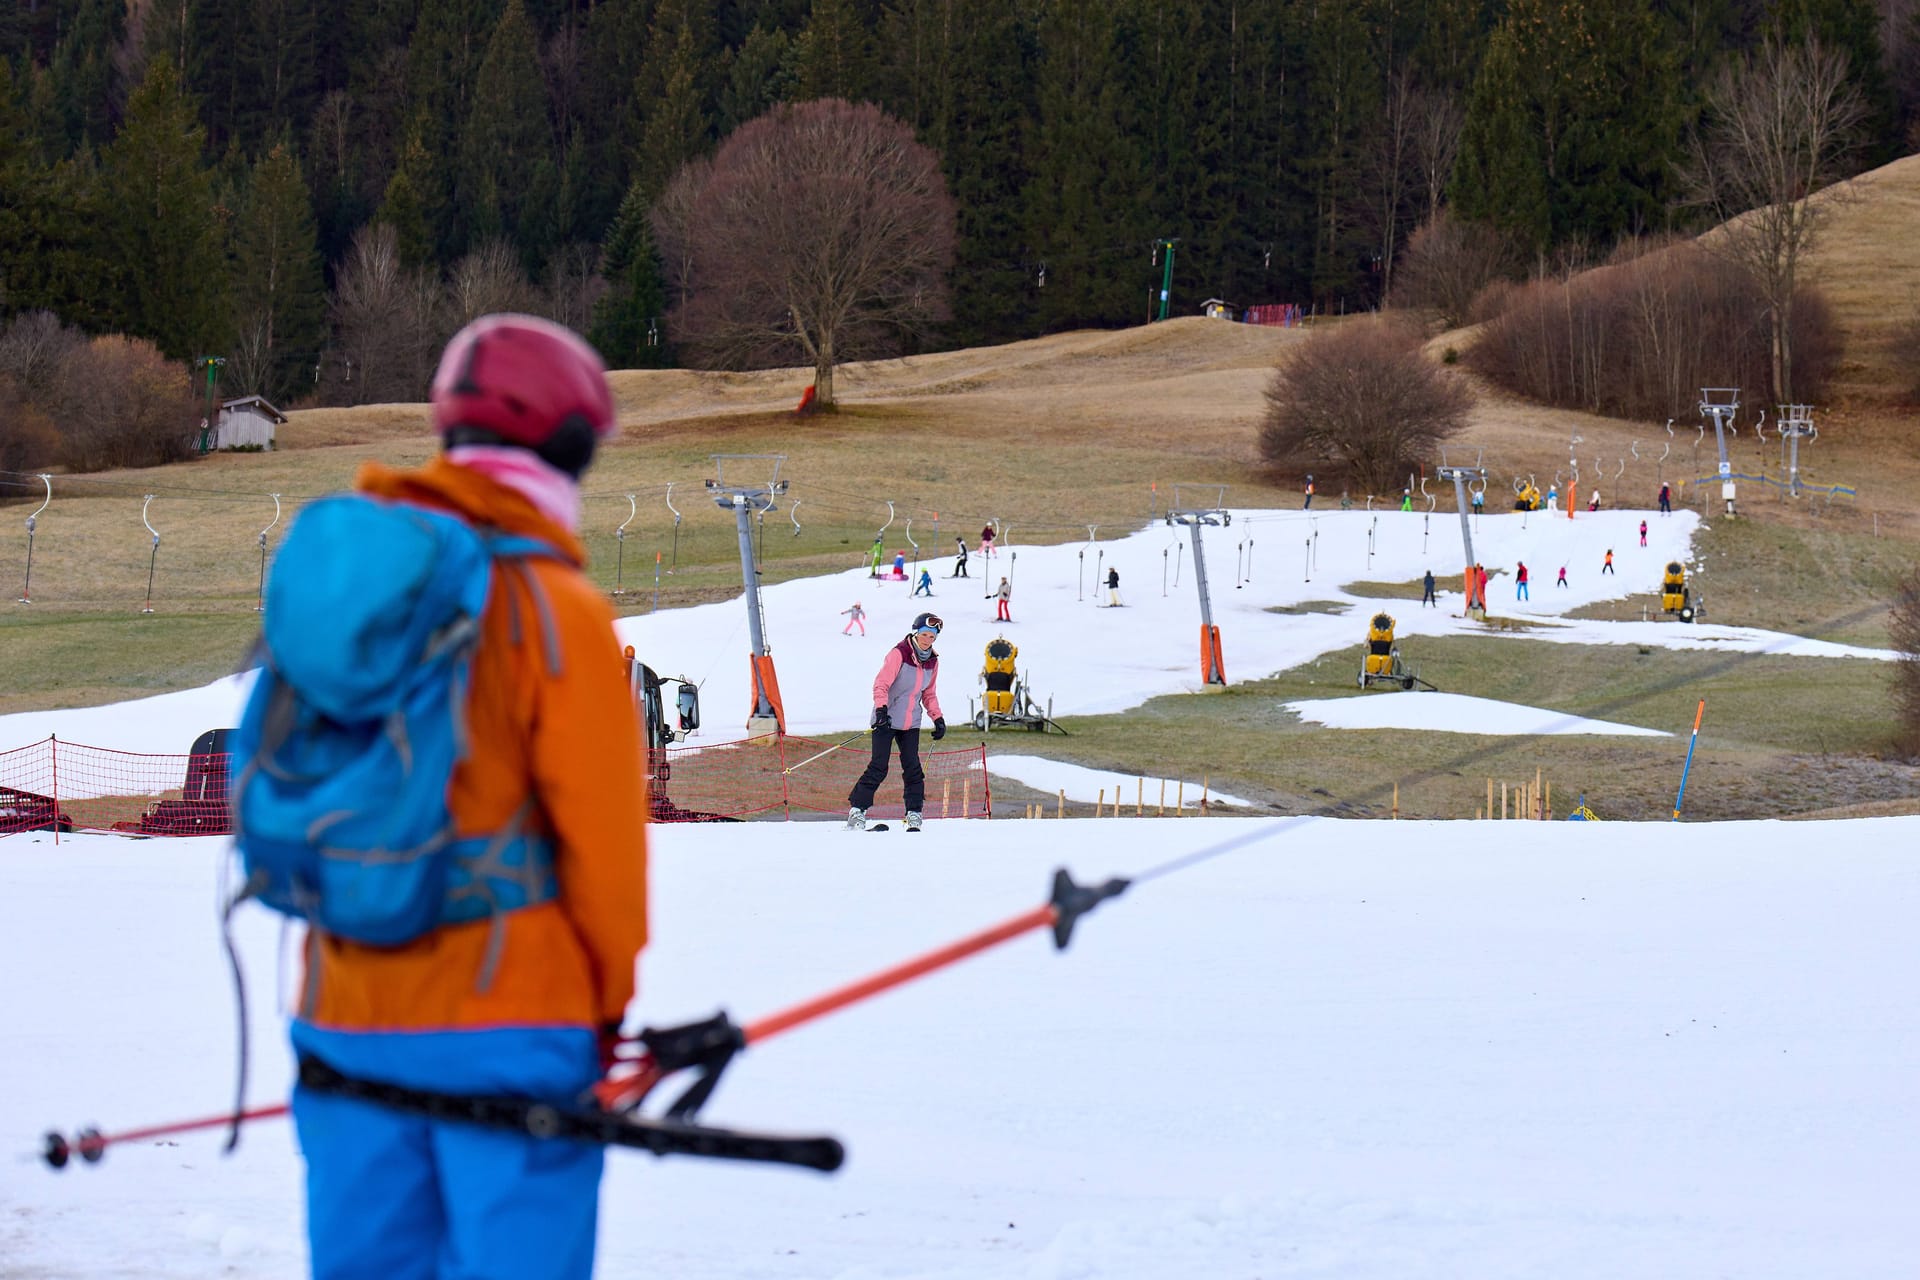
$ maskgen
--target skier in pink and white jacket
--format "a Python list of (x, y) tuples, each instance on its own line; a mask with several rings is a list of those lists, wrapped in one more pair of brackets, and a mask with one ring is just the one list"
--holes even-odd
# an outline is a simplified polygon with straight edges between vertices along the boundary
[(885, 780), (895, 744), (899, 748), (905, 804), (905, 824), (907, 831), (921, 830), (925, 775), (919, 760), (920, 727), (926, 715), (932, 718), (932, 740), (944, 738), (947, 726), (935, 691), (939, 659), (932, 646), (943, 626), (941, 619), (930, 613), (918, 614), (907, 637), (889, 650), (873, 683), (872, 759), (849, 795), (848, 828), (863, 829), (877, 788)]

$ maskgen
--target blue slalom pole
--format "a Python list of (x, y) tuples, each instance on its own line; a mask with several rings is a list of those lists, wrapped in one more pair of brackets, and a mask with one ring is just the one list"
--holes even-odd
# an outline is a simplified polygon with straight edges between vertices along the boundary
[(1677, 822), (1680, 817), (1686, 783), (1697, 741), (1700, 724), (1704, 713), (1705, 698), (1699, 701), (1696, 718), (1690, 738), (1688, 750), (1673, 814), (1673, 821)]

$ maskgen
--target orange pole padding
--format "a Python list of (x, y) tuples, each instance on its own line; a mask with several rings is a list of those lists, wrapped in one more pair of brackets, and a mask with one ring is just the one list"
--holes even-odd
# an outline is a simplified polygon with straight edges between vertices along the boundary
[(1225, 685), (1225, 680), (1219, 629), (1217, 625), (1210, 626), (1202, 624), (1201, 633), (1202, 667), (1203, 683)]
[(784, 711), (771, 654), (750, 657), (752, 680), (753, 706), (756, 712), (763, 703), (771, 707), (778, 732), (784, 734)]

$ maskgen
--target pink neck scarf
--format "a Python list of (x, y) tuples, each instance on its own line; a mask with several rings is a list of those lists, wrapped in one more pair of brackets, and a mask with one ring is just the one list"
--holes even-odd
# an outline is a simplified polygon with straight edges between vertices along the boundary
[(456, 446), (445, 451), (448, 461), (475, 471), (522, 495), (544, 516), (569, 532), (578, 533), (581, 520), (581, 493), (577, 480), (547, 463), (527, 449), (509, 446), (467, 444)]

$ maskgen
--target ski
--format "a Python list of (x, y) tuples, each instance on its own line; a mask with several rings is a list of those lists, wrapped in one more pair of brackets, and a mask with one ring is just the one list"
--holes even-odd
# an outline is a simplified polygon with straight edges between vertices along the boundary
[(888, 823), (881, 822), (868, 825), (864, 830), (871, 832), (879, 832), (888, 831), (890, 828)]
[(842, 1143), (829, 1136), (795, 1136), (747, 1132), (672, 1120), (660, 1120), (579, 1106), (559, 1106), (524, 1098), (449, 1094), (348, 1077), (318, 1059), (307, 1057), (300, 1062), (300, 1085), (316, 1092), (357, 1099), (432, 1118), (522, 1133), (537, 1139), (580, 1141), (645, 1150), (657, 1156), (677, 1155), (789, 1165), (829, 1172), (840, 1169), (846, 1155)]

